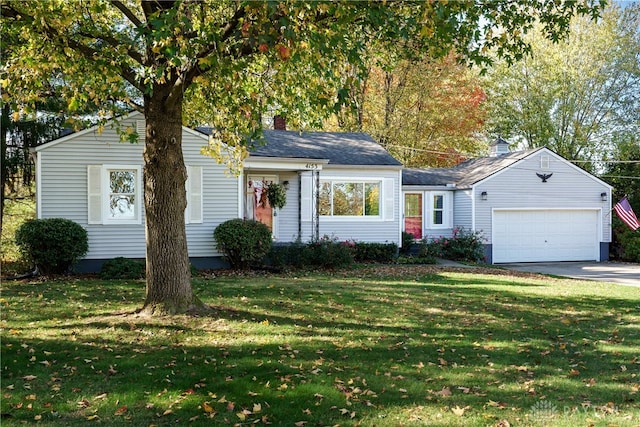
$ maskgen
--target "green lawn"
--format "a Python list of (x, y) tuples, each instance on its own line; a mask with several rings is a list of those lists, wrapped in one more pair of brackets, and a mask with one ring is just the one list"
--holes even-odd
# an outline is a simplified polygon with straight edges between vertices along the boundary
[(428, 265), (355, 269), (331, 274), (194, 278), (196, 295), (216, 308), (209, 317), (146, 318), (133, 314), (143, 300), (144, 282), (75, 278), (2, 284), (2, 421), (3, 426), (39, 423), (46, 425), (140, 425), (431, 426), (559, 425), (564, 426), (640, 426), (640, 293), (638, 288), (504, 273), (486, 274), (490, 270), (449, 271)]

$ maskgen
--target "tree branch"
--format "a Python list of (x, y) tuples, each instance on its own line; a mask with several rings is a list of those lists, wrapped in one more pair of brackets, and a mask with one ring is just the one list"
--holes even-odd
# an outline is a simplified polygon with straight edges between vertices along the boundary
[(119, 0), (111, 0), (112, 5), (116, 7), (119, 10), (138, 28), (144, 27), (143, 26), (143, 22), (138, 19), (136, 15)]
[[(63, 35), (58, 29), (49, 25), (47, 21), (40, 25), (40, 30), (45, 36), (50, 38), (54, 45), (62, 49), (69, 47), (89, 61), (94, 61), (96, 56), (101, 52), (71, 37)], [(13, 18), (20, 17), (30, 24), (33, 27), (36, 22), (35, 17), (24, 12), (18, 10), (6, 3), (2, 5), (2, 12), (3, 16), (8, 16)], [(134, 71), (129, 66), (117, 66), (118, 72), (124, 79), (137, 89), (143, 92), (143, 88), (137, 78)], [(86, 37), (102, 39), (94, 36), (90, 34), (79, 34)], [(108, 40), (103, 40), (110, 44)]]

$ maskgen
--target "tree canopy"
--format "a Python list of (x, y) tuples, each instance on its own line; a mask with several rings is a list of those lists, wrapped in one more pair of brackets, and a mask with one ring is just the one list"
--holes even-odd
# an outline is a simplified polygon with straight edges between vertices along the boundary
[(349, 115), (350, 110), (342, 111), (337, 120), (339, 129), (364, 131), (370, 134), (407, 167), (419, 167), (432, 166), (441, 167), (454, 165), (463, 159), (483, 152), (487, 147), (479, 136), (484, 127), (485, 114), (484, 103), (486, 96), (475, 71), (459, 63), (454, 53), (441, 58), (434, 58), (400, 59), (386, 66), (383, 61), (371, 67), (360, 85), (351, 91), (356, 113)]
[[(623, 9), (612, 3), (604, 12), (601, 19), (596, 22), (583, 17), (576, 17), (572, 20), (570, 35), (564, 40), (554, 43), (534, 32), (524, 37), (531, 45), (531, 54), (516, 63), (499, 62), (488, 74), (487, 89), (491, 112), (489, 130), (518, 143), (521, 148), (547, 146), (568, 159), (593, 161), (604, 158), (612, 149), (611, 143), (615, 135), (626, 132), (637, 133), (640, 128), (640, 64), (637, 60), (640, 56), (640, 4), (630, 5)], [(593, 165), (582, 163), (588, 170)]]
[[(525, 0), (517, 2), (441, 2), (265, 1), (91, 0), (83, 1), (50, 0), (2, 3), (2, 37), (10, 36), (17, 41), (2, 66), (3, 102), (15, 102), (25, 106), (42, 96), (41, 85), (52, 78), (62, 80), (69, 109), (74, 110), (87, 103), (102, 107), (125, 103), (145, 114), (144, 156), (145, 222), (147, 233), (147, 295), (144, 307), (149, 313), (174, 313), (187, 311), (197, 305), (190, 286), (189, 263), (184, 222), (186, 170), (180, 145), (184, 111), (194, 111), (198, 120), (216, 127), (215, 141), (238, 146), (260, 132), (262, 112), (272, 105), (305, 123), (337, 110), (348, 98), (349, 81), (343, 81), (341, 70), (347, 62), (362, 71), (362, 56), (368, 41), (405, 44), (415, 51), (427, 51), (440, 57), (453, 49), (469, 62), (490, 65), (489, 50), (512, 62), (530, 49), (523, 36), (539, 21), (544, 35), (556, 41), (566, 33), (571, 17), (577, 13), (597, 18), (602, 6), (599, 0), (544, 2)], [(185, 96), (202, 99), (194, 110), (184, 110)]]

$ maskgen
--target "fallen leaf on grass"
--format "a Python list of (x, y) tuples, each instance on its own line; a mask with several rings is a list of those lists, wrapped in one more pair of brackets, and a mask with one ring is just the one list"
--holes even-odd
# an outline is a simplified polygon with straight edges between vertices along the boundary
[(453, 408), (451, 408), (451, 411), (456, 415), (461, 417), (462, 416), (463, 416), (465, 411), (471, 407), (467, 406), (463, 407), (462, 408), (457, 405)]
[(490, 400), (489, 401), (487, 405), (493, 407), (497, 407), (503, 409), (507, 407), (507, 404), (504, 402), (498, 402)]
[(116, 416), (120, 416), (127, 412), (128, 408), (126, 405), (117, 409), (114, 414)]
[(435, 394), (444, 397), (451, 396), (452, 393), (451, 392), (450, 387), (443, 387), (443, 388), (441, 391), (433, 393)]

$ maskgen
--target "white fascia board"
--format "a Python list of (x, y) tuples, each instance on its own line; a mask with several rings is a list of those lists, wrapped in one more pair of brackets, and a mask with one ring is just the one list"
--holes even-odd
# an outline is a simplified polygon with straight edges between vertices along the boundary
[[(35, 151), (38, 152), (61, 143), (68, 141), (80, 136), (96, 131), (101, 125), (98, 124), (88, 128), (68, 135), (49, 142), (39, 146), (35, 148)], [(125, 115), (117, 120), (127, 120), (139, 115), (143, 114), (137, 111), (133, 111)], [(107, 123), (115, 121), (113, 117), (107, 121)]]
[(455, 187), (440, 185), (402, 185), (402, 192), (409, 192), (432, 191), (448, 191), (453, 192), (460, 189)]
[(209, 135), (203, 134), (203, 133), (185, 126), (182, 126), (183, 133), (184, 132), (186, 132), (201, 139), (206, 142), (210, 141), (209, 140)]
[(283, 158), (269, 157), (250, 157), (244, 161), (243, 168), (245, 171), (250, 170), (272, 170), (307, 171), (322, 170), (324, 166), (328, 164), (328, 160), (324, 159)]
[(401, 165), (341, 165), (329, 164), (328, 167), (332, 169), (339, 170), (378, 170), (397, 171), (401, 171), (404, 167)]

